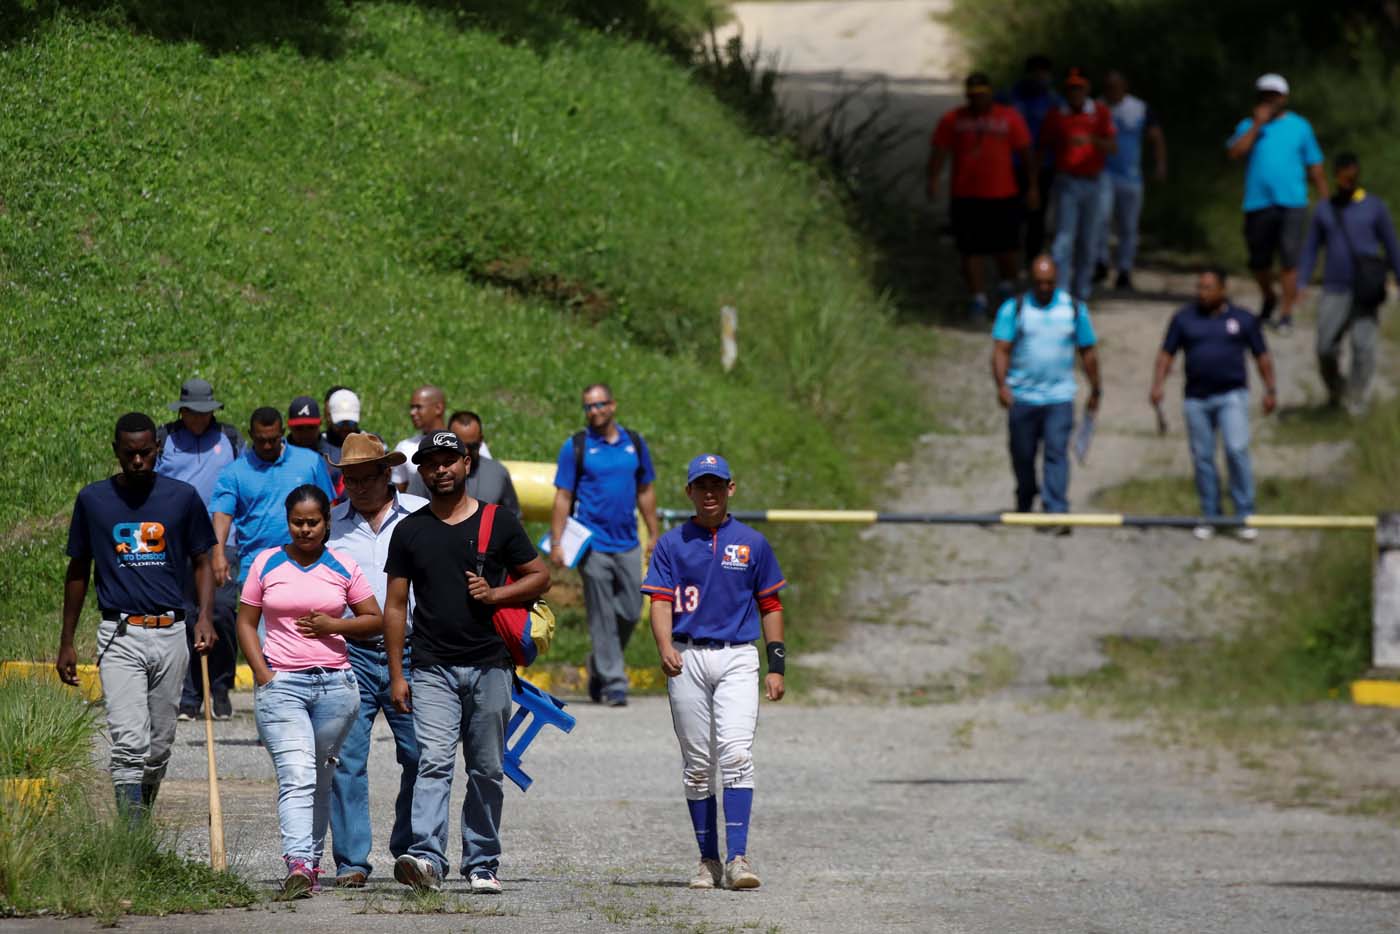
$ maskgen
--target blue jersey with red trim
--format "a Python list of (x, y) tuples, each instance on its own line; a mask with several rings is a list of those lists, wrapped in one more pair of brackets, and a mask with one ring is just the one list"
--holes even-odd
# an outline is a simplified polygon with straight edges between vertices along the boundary
[(761, 637), (759, 599), (777, 594), (787, 584), (769, 544), (762, 534), (728, 516), (716, 530), (706, 529), (692, 520), (663, 534), (657, 542), (642, 589), (645, 594), (673, 599), (673, 634), (735, 642), (751, 642)]

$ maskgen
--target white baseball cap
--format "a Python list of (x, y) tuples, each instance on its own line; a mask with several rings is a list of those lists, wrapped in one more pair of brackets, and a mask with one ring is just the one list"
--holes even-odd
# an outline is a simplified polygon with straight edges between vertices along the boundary
[(358, 424), (361, 414), (361, 402), (355, 393), (348, 389), (340, 389), (331, 395), (327, 401), (327, 408), (331, 424), (354, 423)]
[(1266, 73), (1257, 79), (1255, 85), (1256, 91), (1278, 93), (1284, 95), (1289, 95), (1289, 86), (1287, 80), (1282, 76), (1276, 73)]

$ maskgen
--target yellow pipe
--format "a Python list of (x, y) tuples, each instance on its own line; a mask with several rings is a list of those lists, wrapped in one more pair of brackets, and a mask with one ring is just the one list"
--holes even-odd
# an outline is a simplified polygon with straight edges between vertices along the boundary
[(509, 471), (525, 520), (546, 521), (550, 520), (555, 494), (554, 479), (555, 465), (551, 463), (516, 461), (501, 461), (502, 465)]
[(999, 517), (1002, 524), (1012, 526), (1044, 527), (1055, 526), (1114, 527), (1123, 525), (1123, 514), (1065, 514), (1043, 513), (1004, 513)]
[(1374, 529), (1377, 523), (1376, 516), (1314, 516), (1292, 515), (1253, 515), (1245, 518), (1245, 525), (1254, 528), (1323, 529)]

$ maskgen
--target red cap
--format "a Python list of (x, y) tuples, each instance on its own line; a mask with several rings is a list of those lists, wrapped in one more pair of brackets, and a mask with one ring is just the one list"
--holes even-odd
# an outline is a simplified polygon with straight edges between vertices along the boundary
[(1065, 87), (1082, 87), (1086, 88), (1090, 87), (1090, 82), (1084, 73), (1082, 69), (1076, 66), (1069, 69), (1064, 82)]

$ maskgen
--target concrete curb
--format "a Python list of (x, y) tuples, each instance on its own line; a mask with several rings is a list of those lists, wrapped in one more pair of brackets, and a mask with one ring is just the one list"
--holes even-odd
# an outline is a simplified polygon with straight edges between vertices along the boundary
[(1351, 683), (1351, 700), (1358, 705), (1400, 708), (1400, 682), (1381, 680), (1359, 680)]

